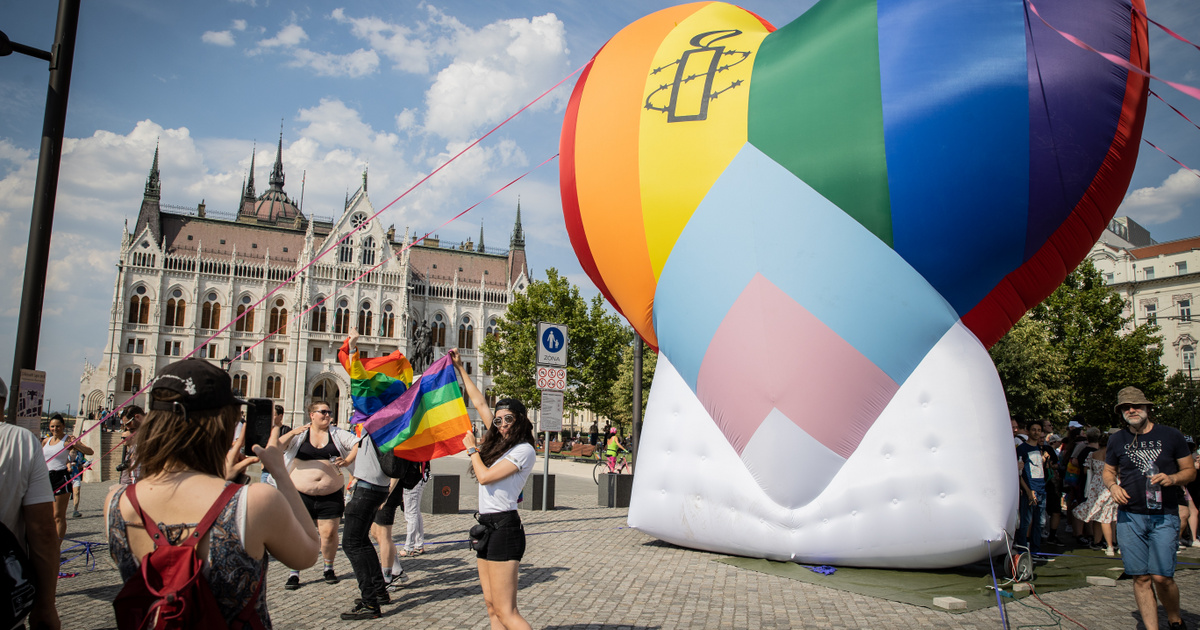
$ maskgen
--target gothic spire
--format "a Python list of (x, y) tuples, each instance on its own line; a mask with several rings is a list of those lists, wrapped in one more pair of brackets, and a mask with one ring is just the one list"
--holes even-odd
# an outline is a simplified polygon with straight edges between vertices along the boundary
[(477, 252), (484, 252), (484, 233), (483, 224), (481, 220), (481, 224), (479, 238), (477, 246)]
[(252, 201), (256, 199), (254, 177), (256, 150), (255, 146), (252, 150), (252, 158), (249, 170), (249, 174), (243, 192), (243, 199)]
[(510, 249), (524, 249), (525, 241), (524, 235), (521, 222), (521, 215), (520, 200), (518, 197), (518, 204), (515, 224), (510, 241)]
[(281, 122), (281, 129), (275, 163), (271, 174), (269, 183), (272, 190), (277, 190), (282, 191), (284, 184), (284, 175), (282, 161), (282, 139), (283, 131)]
[(145, 187), (144, 194), (145, 198), (159, 200), (161, 199), (161, 186), (159, 166), (159, 147), (157, 141), (152, 166), (149, 173)]

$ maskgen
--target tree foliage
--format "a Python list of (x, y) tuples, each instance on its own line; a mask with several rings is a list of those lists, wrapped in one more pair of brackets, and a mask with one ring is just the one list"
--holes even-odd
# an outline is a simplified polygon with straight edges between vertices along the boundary
[(1181, 371), (1174, 374), (1165, 381), (1165, 392), (1160, 403), (1154, 407), (1153, 420), (1177, 428), (1186, 435), (1200, 436), (1200, 385), (1190, 378), (1186, 372)]
[[(1014, 417), (1025, 420), (1045, 416), (1057, 421), (1077, 414), (1086, 423), (1101, 426), (1112, 425), (1117, 419), (1112, 409), (1118, 390), (1129, 385), (1139, 387), (1154, 401), (1165, 395), (1165, 368), (1161, 365), (1162, 343), (1156, 324), (1143, 324), (1129, 329), (1130, 318), (1123, 315), (1127, 303), (1104, 280), (1091, 261), (1085, 260), (1053, 294), (1026, 315), (1031, 323), (1017, 326), (992, 349)], [(1066, 389), (1066, 407), (1056, 409), (1058, 393)], [(1022, 417), (1023, 412), (1036, 415)]]
[(539, 320), (568, 326), (567, 387), (564, 397), (564, 410), (569, 411), (589, 410), (599, 415), (610, 415), (613, 411), (612, 384), (616, 379), (622, 348), (629, 345), (633, 330), (622, 324), (617, 316), (606, 311), (599, 295), (589, 303), (580, 296), (579, 289), (551, 267), (545, 281), (533, 280), (524, 294), (515, 294), (504, 317), (497, 318), (498, 335), (486, 338), (481, 345), (483, 370), (492, 375), (492, 393), (498, 397), (515, 397), (531, 408), (540, 406), (540, 393), (536, 386), (536, 335)]
[[(634, 344), (641, 342), (635, 337), (633, 343), (623, 349), (617, 378), (612, 387), (612, 396), (616, 403), (614, 413), (609, 416), (615, 426), (620, 427), (621, 433), (628, 436), (632, 426), (634, 371)], [(651, 384), (653, 380), (658, 354), (644, 347), (642, 357), (642, 373), (641, 406), (643, 418)]]

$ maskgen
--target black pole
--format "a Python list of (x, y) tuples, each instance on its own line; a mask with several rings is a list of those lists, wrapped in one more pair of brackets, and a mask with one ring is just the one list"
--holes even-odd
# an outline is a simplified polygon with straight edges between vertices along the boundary
[(36, 369), (49, 253), (71, 74), (81, 0), (60, 0), (55, 35), (52, 47), (46, 104), (31, 220), (27, 254), (14, 357), (8, 415), (11, 422), (16, 418), (21, 369)]
[(632, 421), (633, 443), (632, 447), (633, 471), (637, 472), (637, 461), (642, 425), (642, 373), (643, 341), (635, 331), (634, 337), (633, 396)]

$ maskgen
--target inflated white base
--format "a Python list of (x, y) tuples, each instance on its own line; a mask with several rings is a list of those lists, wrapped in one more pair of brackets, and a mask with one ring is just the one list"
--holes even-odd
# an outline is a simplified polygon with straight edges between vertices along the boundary
[[(775, 494), (817, 497), (791, 510), (770, 498), (668, 360), (660, 354), (646, 412), (628, 521), (630, 525), (652, 536), (677, 545), (736, 555), (822, 564), (900, 568), (936, 568), (958, 566), (987, 557), (987, 540), (1002, 541), (1006, 529), (1011, 533), (1016, 519), (1017, 471), (1006, 401), (991, 359), (974, 335), (957, 323), (923, 359), (851, 455), (823, 489), (815, 492), (810, 486), (825, 481), (810, 470), (820, 457), (805, 453), (806, 440), (797, 440), (793, 459), (771, 457), (772, 471), (755, 462), (755, 472)], [(814, 401), (811, 411), (837, 423), (839, 410)]]

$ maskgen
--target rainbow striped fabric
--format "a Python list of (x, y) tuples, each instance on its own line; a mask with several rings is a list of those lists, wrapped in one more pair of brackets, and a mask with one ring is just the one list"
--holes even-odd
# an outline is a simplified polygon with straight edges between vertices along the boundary
[[(358, 419), (358, 400), (355, 396), (355, 422), (362, 422), (362, 427), (372, 438), (380, 452), (392, 451), (397, 457), (411, 461), (427, 461), (463, 451), (462, 437), (471, 430), (471, 424), (450, 356), (445, 356), (432, 364), (429, 369), (395, 399), (375, 409), (366, 418)], [(352, 374), (352, 391), (358, 391)]]
[(409, 388), (413, 380), (412, 366), (406, 357), (398, 351), (382, 356), (363, 361), (357, 353), (352, 356), (349, 352), (349, 338), (338, 351), (338, 360), (351, 378), (351, 395), (354, 412), (350, 422), (353, 425), (364, 421), (377, 411), (398, 398)]

